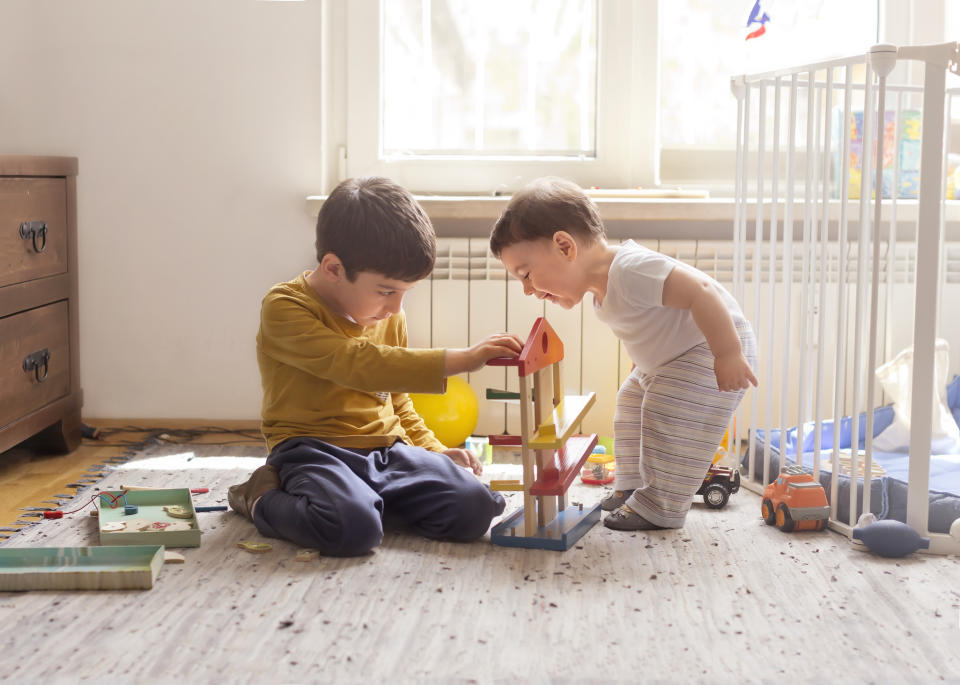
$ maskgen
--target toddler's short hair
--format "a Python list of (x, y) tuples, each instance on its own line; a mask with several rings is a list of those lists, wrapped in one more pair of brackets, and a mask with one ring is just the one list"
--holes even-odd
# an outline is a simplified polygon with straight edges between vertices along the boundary
[(436, 258), (436, 237), (431, 222), (422, 208), (407, 190), (390, 180), (382, 177), (365, 177), (345, 180), (332, 191), (321, 207), (316, 228), (316, 256), (319, 264), (325, 254), (332, 253), (343, 263), (348, 280), (354, 281), (358, 272), (365, 271), (375, 272), (386, 277), (408, 282), (420, 280), (431, 274)]
[(590, 244), (605, 237), (605, 232), (595, 205), (579, 186), (570, 181), (555, 177), (544, 177), (534, 181), (514, 195), (495, 225), (490, 238), (490, 250), (498, 258), (503, 249), (515, 243), (543, 238), (551, 239), (557, 231), (564, 230), (583, 243)]

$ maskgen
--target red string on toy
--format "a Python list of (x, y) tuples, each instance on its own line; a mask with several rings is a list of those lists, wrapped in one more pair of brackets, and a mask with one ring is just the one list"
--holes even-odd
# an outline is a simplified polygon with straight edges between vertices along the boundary
[[(44, 518), (51, 519), (55, 519), (62, 518), (63, 515), (76, 513), (82, 510), (101, 497), (110, 497), (109, 508), (115, 508), (119, 507), (119, 501), (127, 494), (128, 490), (122, 490), (119, 494), (115, 495), (108, 492), (100, 492), (96, 493), (84, 504), (78, 508), (70, 511), (52, 511), (44, 512)], [(95, 503), (95, 508), (99, 509)]]

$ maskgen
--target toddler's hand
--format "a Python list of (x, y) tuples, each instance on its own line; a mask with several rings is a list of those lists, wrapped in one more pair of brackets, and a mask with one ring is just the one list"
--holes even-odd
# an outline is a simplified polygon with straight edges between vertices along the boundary
[(759, 384), (757, 379), (741, 351), (736, 353), (714, 358), (714, 368), (719, 390), (724, 391), (735, 391), (748, 388), (751, 382), (755, 387)]
[(523, 348), (523, 342), (515, 335), (502, 333), (490, 336), (468, 348), (462, 349), (447, 349), (445, 359), (445, 371), (447, 376), (475, 371), (483, 367), (488, 360), (498, 357), (516, 357)]
[(483, 466), (477, 458), (471, 451), (461, 448), (453, 448), (444, 451), (444, 454), (457, 464), (464, 467), (469, 468), (478, 476), (482, 474), (483, 470)]

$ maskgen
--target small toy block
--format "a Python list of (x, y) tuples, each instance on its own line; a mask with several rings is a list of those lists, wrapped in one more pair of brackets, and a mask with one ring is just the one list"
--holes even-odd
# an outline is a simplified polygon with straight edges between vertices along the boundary
[(588, 530), (600, 520), (601, 504), (597, 504), (587, 509), (579, 505), (572, 505), (557, 514), (555, 518), (546, 525), (538, 528), (534, 534), (529, 536), (522, 534), (524, 530), (524, 509), (519, 509), (491, 529), (491, 543), (503, 546), (545, 549), (556, 551), (565, 551), (575, 544)]
[(524, 489), (523, 484), (518, 480), (491, 480), (490, 485), (490, 490), (501, 491), (523, 491)]
[(490, 435), (488, 439), (491, 446), (522, 446), (522, 436), (506, 435), (500, 434), (502, 435)]
[(185, 563), (185, 557), (180, 553), (168, 550), (164, 550), (164, 564), (181, 564)]
[(519, 401), (520, 397), (520, 393), (510, 391), (488, 388), (486, 391), (486, 400), (511, 401)]
[(530, 494), (538, 496), (553, 495), (559, 496), (565, 493), (590, 455), (598, 440), (597, 433), (586, 436), (572, 437), (566, 441), (564, 447), (554, 452), (552, 461), (544, 466), (540, 471), (539, 476), (530, 489)]
[(318, 550), (307, 548), (301, 548), (303, 549), (298, 549), (295, 555), (294, 560), (298, 562), (308, 562), (313, 561), (319, 558), (319, 554)]
[(520, 354), (517, 358), (497, 358), (487, 361), (488, 366), (517, 366), (521, 377), (529, 375), (563, 359), (563, 344), (559, 337), (543, 316), (539, 317), (535, 322), (532, 329)]
[(536, 450), (542, 449), (555, 450), (561, 448), (566, 441), (572, 436), (577, 426), (596, 401), (596, 393), (590, 393), (589, 395), (579, 396), (569, 395), (564, 397), (563, 401), (553, 409), (552, 417), (541, 424), (535, 436), (528, 443), (528, 448)]
[(182, 519), (189, 519), (193, 518), (193, 512), (182, 506), (178, 505), (173, 505), (169, 506), (162, 506), (163, 510), (171, 517)]

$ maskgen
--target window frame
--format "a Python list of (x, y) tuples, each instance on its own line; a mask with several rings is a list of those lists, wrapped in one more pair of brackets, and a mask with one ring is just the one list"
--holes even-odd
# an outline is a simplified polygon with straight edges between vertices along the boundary
[[(662, 147), (660, 140), (660, 16), (658, 0), (599, 0), (600, 81), (598, 87), (597, 160), (517, 160), (487, 159), (379, 160), (379, 57), (381, 0), (325, 0), (322, 29), (323, 63), (320, 95), (324, 106), (321, 140), (321, 178), (324, 193), (350, 176), (377, 174), (391, 177), (415, 192), (454, 195), (510, 193), (535, 177), (551, 174), (567, 177), (586, 187), (621, 188), (675, 186), (704, 188), (717, 197), (733, 193), (732, 169), (735, 165), (735, 149), (709, 149), (708, 159), (691, 166), (691, 147)], [(920, 12), (914, 4), (900, 0), (880, 0), (880, 41), (898, 45), (943, 42), (947, 0), (927, 0)], [(615, 112), (606, 119), (608, 107)]]
[(350, 0), (346, 13), (346, 126), (344, 172), (347, 177), (374, 174), (390, 177), (415, 192), (478, 193), (509, 192), (542, 175), (561, 175), (585, 186), (624, 187), (658, 184), (658, 88), (625, 88), (623, 83), (658, 83), (658, 46), (648, 40), (657, 33), (658, 4), (636, 0), (598, 0), (598, 83), (596, 135), (596, 157), (589, 158), (536, 156), (484, 158), (457, 157), (385, 158), (380, 154), (382, 133), (380, 117), (381, 108), (380, 63), (382, 0)]

